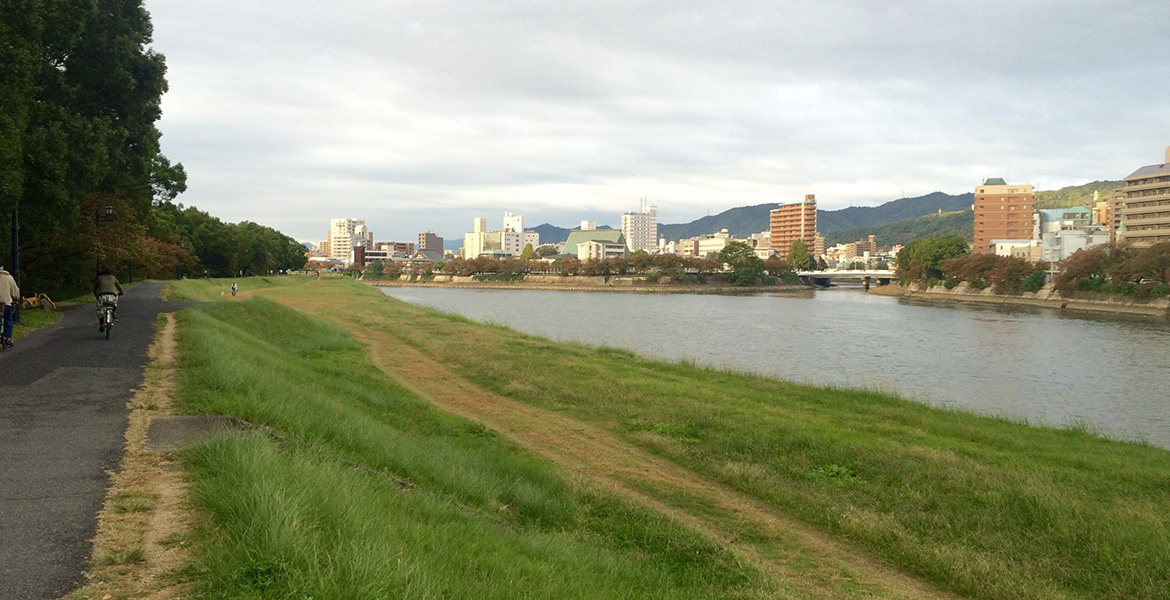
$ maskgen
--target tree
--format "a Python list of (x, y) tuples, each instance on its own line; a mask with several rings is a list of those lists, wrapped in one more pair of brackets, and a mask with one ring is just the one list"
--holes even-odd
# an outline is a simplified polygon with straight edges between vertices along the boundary
[(757, 256), (754, 250), (746, 242), (733, 241), (728, 243), (718, 255), (718, 260), (729, 268), (728, 279), (736, 285), (751, 285), (757, 283), (764, 274), (764, 261)]
[[(963, 256), (969, 253), (969, 247), (964, 237), (957, 235), (948, 235), (920, 238), (912, 241), (903, 248), (898, 254), (895, 262), (900, 276), (907, 279), (943, 279), (941, 265), (946, 260)], [(908, 276), (912, 270), (916, 277)], [(914, 261), (918, 261), (918, 265), (913, 265)]]
[(526, 261), (532, 258), (535, 252), (531, 242), (525, 246), (519, 258), (522, 261)]
[(789, 253), (788, 260), (795, 270), (808, 270), (815, 264), (806, 244), (803, 240), (798, 239), (792, 243)]
[(770, 275), (774, 277), (780, 277), (786, 273), (792, 271), (791, 265), (786, 261), (776, 256), (772, 256), (765, 260), (763, 264), (765, 271)]

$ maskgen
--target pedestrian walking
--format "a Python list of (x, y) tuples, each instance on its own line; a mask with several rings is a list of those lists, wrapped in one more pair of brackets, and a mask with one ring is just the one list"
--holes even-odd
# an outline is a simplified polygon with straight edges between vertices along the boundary
[(231, 294), (233, 297), (236, 296), (237, 290), (237, 284), (234, 280), (231, 286)]
[(13, 277), (0, 264), (0, 302), (3, 306), (3, 324), (0, 333), (0, 349), (6, 349), (13, 346), (12, 339), (15, 313), (20, 297), (19, 289)]

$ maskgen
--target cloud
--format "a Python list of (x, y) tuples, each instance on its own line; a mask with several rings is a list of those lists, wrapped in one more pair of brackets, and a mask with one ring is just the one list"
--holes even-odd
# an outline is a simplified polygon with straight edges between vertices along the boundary
[(733, 206), (795, 200), (814, 192), (825, 209), (871, 204), (934, 191), (966, 192), (987, 176), (1008, 176), (1047, 188), (1124, 175), (1160, 158), (1170, 135), (1157, 127), (1170, 108), (1164, 85), (1169, 69), (1160, 54), (1170, 10), (1163, 2), (983, 2), (977, 3), (804, 1), (785, 2), (609, 1), (564, 3), (343, 0), (338, 2), (147, 2), (155, 23), (154, 47), (167, 56), (170, 90), (163, 101), (163, 151), (188, 169), (190, 190), (179, 199), (228, 220), (254, 220), (308, 241), (321, 237), (331, 217), (365, 217), (378, 238), (408, 240), (425, 229), (451, 233), (468, 228), (471, 217), (521, 211), (532, 225), (548, 220), (566, 226), (584, 218), (614, 224), (644, 196), (659, 206), (661, 222), (683, 222)]

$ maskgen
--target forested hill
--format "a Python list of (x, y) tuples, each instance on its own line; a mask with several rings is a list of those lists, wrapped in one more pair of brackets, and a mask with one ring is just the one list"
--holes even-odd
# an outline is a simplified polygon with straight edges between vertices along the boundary
[(832, 211), (818, 211), (817, 222), (818, 230), (825, 234), (833, 231), (858, 227), (871, 227), (933, 214), (953, 212), (970, 209), (974, 199), (974, 193), (952, 195), (941, 192), (935, 192), (927, 195), (911, 198), (904, 198), (873, 207), (853, 207)]
[(882, 247), (898, 244), (904, 245), (917, 238), (939, 235), (960, 235), (970, 242), (973, 238), (974, 220), (972, 209), (968, 208), (961, 211), (929, 215), (876, 226), (866, 226), (832, 231), (825, 233), (827, 246), (867, 239), (869, 235), (875, 235), (875, 242)]
[[(973, 194), (949, 195), (939, 191), (924, 196), (895, 200), (876, 207), (852, 207), (833, 211), (817, 210), (818, 230), (823, 233), (856, 227), (870, 227), (942, 212), (946, 213), (969, 209), (973, 201)], [(686, 224), (659, 224), (659, 237), (674, 240), (713, 233), (726, 228), (733, 237), (742, 238), (768, 229), (770, 211), (778, 207), (778, 202), (730, 209), (716, 215), (707, 216)]]
[(1091, 208), (1094, 200), (1094, 192), (1098, 193), (1097, 197), (1099, 201), (1108, 201), (1113, 197), (1115, 189), (1120, 186), (1121, 181), (1096, 181), (1078, 186), (1071, 186), (1052, 191), (1037, 191), (1034, 195), (1036, 209), (1065, 208), (1076, 206)]

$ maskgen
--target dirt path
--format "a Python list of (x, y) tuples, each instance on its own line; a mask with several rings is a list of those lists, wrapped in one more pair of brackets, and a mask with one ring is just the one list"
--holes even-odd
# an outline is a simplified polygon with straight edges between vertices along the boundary
[[(595, 426), (495, 394), (477, 386), (389, 334), (350, 323), (335, 314), (328, 316), (369, 346), (374, 364), (411, 391), (444, 409), (482, 424), (581, 475), (661, 512), (717, 542), (774, 579), (781, 589), (797, 590), (795, 597), (924, 599), (954, 597), (841, 544), (755, 500), (642, 450)], [(323, 314), (316, 302), (282, 298), (278, 299), (296, 309)], [(764, 533), (760, 535), (741, 535), (745, 529)]]

